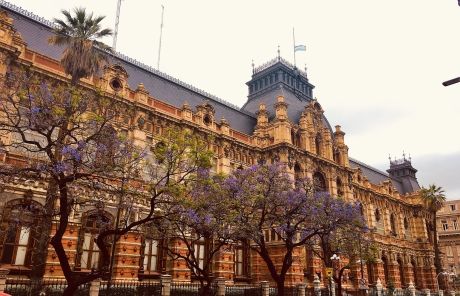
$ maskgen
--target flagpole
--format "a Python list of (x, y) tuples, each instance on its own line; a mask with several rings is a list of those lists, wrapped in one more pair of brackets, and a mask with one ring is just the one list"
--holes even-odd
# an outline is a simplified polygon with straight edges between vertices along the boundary
[(165, 6), (161, 5), (162, 11), (161, 17), (160, 34), (159, 44), (158, 49), (158, 54), (157, 67), (158, 71), (160, 67), (160, 63), (161, 47), (162, 36), (163, 26), (163, 21), (164, 11), (164, 7)]
[(294, 54), (293, 52), (294, 58), (294, 65), (296, 68), (296, 56), (295, 51), (296, 53), (295, 48), (295, 33), (294, 29), (295, 30), (293, 26), (293, 48)]

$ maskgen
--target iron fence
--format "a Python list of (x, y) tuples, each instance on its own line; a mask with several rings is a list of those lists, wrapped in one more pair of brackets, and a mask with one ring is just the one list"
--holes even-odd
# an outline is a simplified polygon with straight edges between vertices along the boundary
[(323, 296), (329, 296), (331, 295), (329, 289), (327, 288), (322, 289), (320, 291), (320, 295)]
[(269, 290), (269, 296), (277, 296), (278, 292), (278, 291), (277, 287), (270, 287)]
[[(172, 283), (171, 286), (170, 295), (173, 296), (190, 296), (203, 295), (204, 292), (203, 289), (199, 283)], [(217, 294), (217, 285), (213, 283), (209, 287), (208, 295), (213, 296)]]
[(262, 296), (262, 290), (261, 286), (240, 285), (236, 285), (234, 286), (226, 286), (225, 291), (225, 295), (228, 296)]
[(299, 291), (298, 287), (294, 286), (289, 286), (291, 287), (285, 287), (284, 290), (284, 295), (287, 296), (298, 296), (298, 289)]
[(157, 282), (131, 281), (127, 281), (117, 280), (111, 283), (110, 287), (108, 287), (108, 283), (106, 282), (101, 283), (101, 286), (99, 292), (99, 296), (161, 296), (162, 290), (161, 284)]
[[(42, 280), (18, 279), (9, 279), (6, 281), (5, 292), (13, 296), (36, 296), (40, 295), (51, 296), (59, 296), (63, 294), (64, 290), (67, 286), (66, 280), (62, 279), (46, 279)], [(79, 286), (74, 295), (77, 296), (89, 296), (89, 289), (90, 283)]]

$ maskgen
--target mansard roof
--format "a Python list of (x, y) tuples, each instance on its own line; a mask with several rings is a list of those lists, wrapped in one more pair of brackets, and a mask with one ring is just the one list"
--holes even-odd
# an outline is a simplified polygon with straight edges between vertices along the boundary
[[(224, 117), (232, 128), (247, 134), (252, 134), (256, 121), (254, 115), (241, 109), (237, 106), (227, 102), (219, 98), (160, 71), (119, 53), (115, 53), (112, 57), (114, 63), (119, 63), (129, 74), (128, 83), (131, 88), (135, 89), (139, 83), (143, 83), (146, 90), (156, 98), (179, 108), (186, 102), (193, 107), (202, 104), (205, 100), (214, 105), (216, 112), (214, 117), (218, 120)], [(20, 34), (30, 49), (48, 57), (58, 60), (62, 57), (64, 47), (60, 47), (48, 44), (48, 39), (53, 33), (54, 24), (49, 21), (21, 8), (2, 0), (0, 0), (0, 6), (8, 11), (13, 20), (13, 24), (15, 28)]]
[(386, 173), (360, 161), (349, 157), (349, 163), (352, 168), (360, 168), (363, 174), (367, 177), (370, 182), (374, 184), (378, 184), (387, 180), (390, 180), (399, 193), (404, 194), (408, 192), (404, 188), (402, 182), (391, 177)]
[[(248, 102), (241, 108), (149, 66), (120, 53), (114, 53), (111, 58), (113, 63), (117, 63), (127, 71), (129, 85), (133, 90), (142, 82), (146, 90), (156, 98), (180, 109), (186, 101), (191, 107), (201, 105), (205, 100), (214, 106), (216, 119), (225, 118), (232, 128), (249, 135), (253, 133), (257, 121), (255, 115), (261, 103), (265, 104), (272, 118), (274, 114), (273, 107), (279, 95), (283, 95), (288, 106), (288, 117), (292, 122), (297, 123), (304, 108), (313, 98), (312, 91), (314, 87), (309, 81), (306, 72), (300, 70), (285, 60), (279, 57), (254, 69), (252, 79), (247, 84), (249, 89)], [(28, 48), (38, 53), (59, 61), (65, 48), (48, 45), (48, 39), (53, 33), (54, 24), (49, 21), (10, 3), (0, 0), (0, 7), (6, 10), (13, 19), (13, 24), (16, 30), (20, 33)], [(359, 167), (371, 183), (377, 184), (383, 181), (390, 179), (398, 191), (403, 194), (407, 192), (401, 182), (391, 177), (387, 174), (357, 160), (350, 158), (350, 166)], [(272, 83), (265, 83), (266, 77), (270, 82), (270, 75), (274, 75), (280, 73), (277, 80)], [(323, 115), (323, 123), (332, 131), (331, 125)], [(263, 87), (251, 90), (251, 84), (253, 88), (256, 82)]]

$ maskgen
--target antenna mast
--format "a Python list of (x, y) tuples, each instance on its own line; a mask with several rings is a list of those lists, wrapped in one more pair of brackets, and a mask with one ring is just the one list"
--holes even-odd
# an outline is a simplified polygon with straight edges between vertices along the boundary
[(159, 70), (160, 69), (160, 65), (161, 49), (162, 35), (163, 25), (164, 7), (165, 6), (161, 5), (162, 9), (161, 19), (160, 32), (159, 46), (158, 53), (157, 69)]
[(112, 44), (113, 51), (116, 51), (116, 47), (118, 31), (119, 19), (120, 15), (121, 3), (122, 0), (118, 0), (117, 6), (116, 17), (115, 24), (115, 28), (113, 38), (113, 46)]

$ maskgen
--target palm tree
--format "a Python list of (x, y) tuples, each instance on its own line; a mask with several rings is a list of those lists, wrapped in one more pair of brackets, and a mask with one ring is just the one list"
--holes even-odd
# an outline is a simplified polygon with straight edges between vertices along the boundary
[(59, 26), (55, 30), (55, 35), (49, 38), (49, 43), (55, 45), (66, 46), (61, 63), (66, 73), (72, 76), (71, 84), (75, 86), (81, 78), (90, 76), (100, 70), (103, 64), (107, 62), (107, 57), (103, 51), (112, 51), (111, 47), (99, 41), (100, 38), (112, 35), (112, 29), (101, 29), (101, 22), (106, 16), (97, 16), (93, 17), (93, 13), (87, 14), (85, 8), (74, 8), (74, 17), (70, 11), (63, 10), (60, 12), (65, 16), (65, 20), (57, 19), (52, 20)]
[[(74, 8), (74, 17), (70, 11), (62, 10), (65, 20), (55, 19), (53, 20), (57, 25), (53, 36), (48, 39), (50, 44), (61, 46), (65, 46), (65, 48), (61, 63), (66, 73), (71, 75), (71, 86), (75, 87), (81, 78), (96, 74), (107, 60), (107, 56), (104, 52), (111, 52), (111, 48), (96, 39), (112, 35), (111, 29), (102, 29), (100, 24), (104, 16), (93, 17), (93, 13), (87, 14), (85, 8)], [(50, 232), (55, 202), (57, 198), (57, 183), (51, 178), (47, 191), (47, 195), (45, 207), (45, 213), (38, 229), (40, 234), (35, 245), (32, 261), (33, 262), (31, 274), (31, 279), (41, 279), (43, 276), (47, 250), (50, 237)], [(64, 119), (57, 138), (61, 138), (68, 128), (68, 121)], [(41, 290), (38, 284), (36, 290)], [(66, 276), (67, 280), (71, 282)]]
[(425, 201), (429, 211), (432, 212), (432, 219), (434, 241), (435, 261), (436, 273), (438, 274), (442, 271), (442, 267), (440, 258), (440, 254), (438, 242), (437, 229), (437, 212), (441, 209), (443, 205), (446, 200), (445, 192), (442, 188), (435, 185), (436, 184), (432, 184), (427, 188), (422, 187), (420, 194), (423, 200)]

